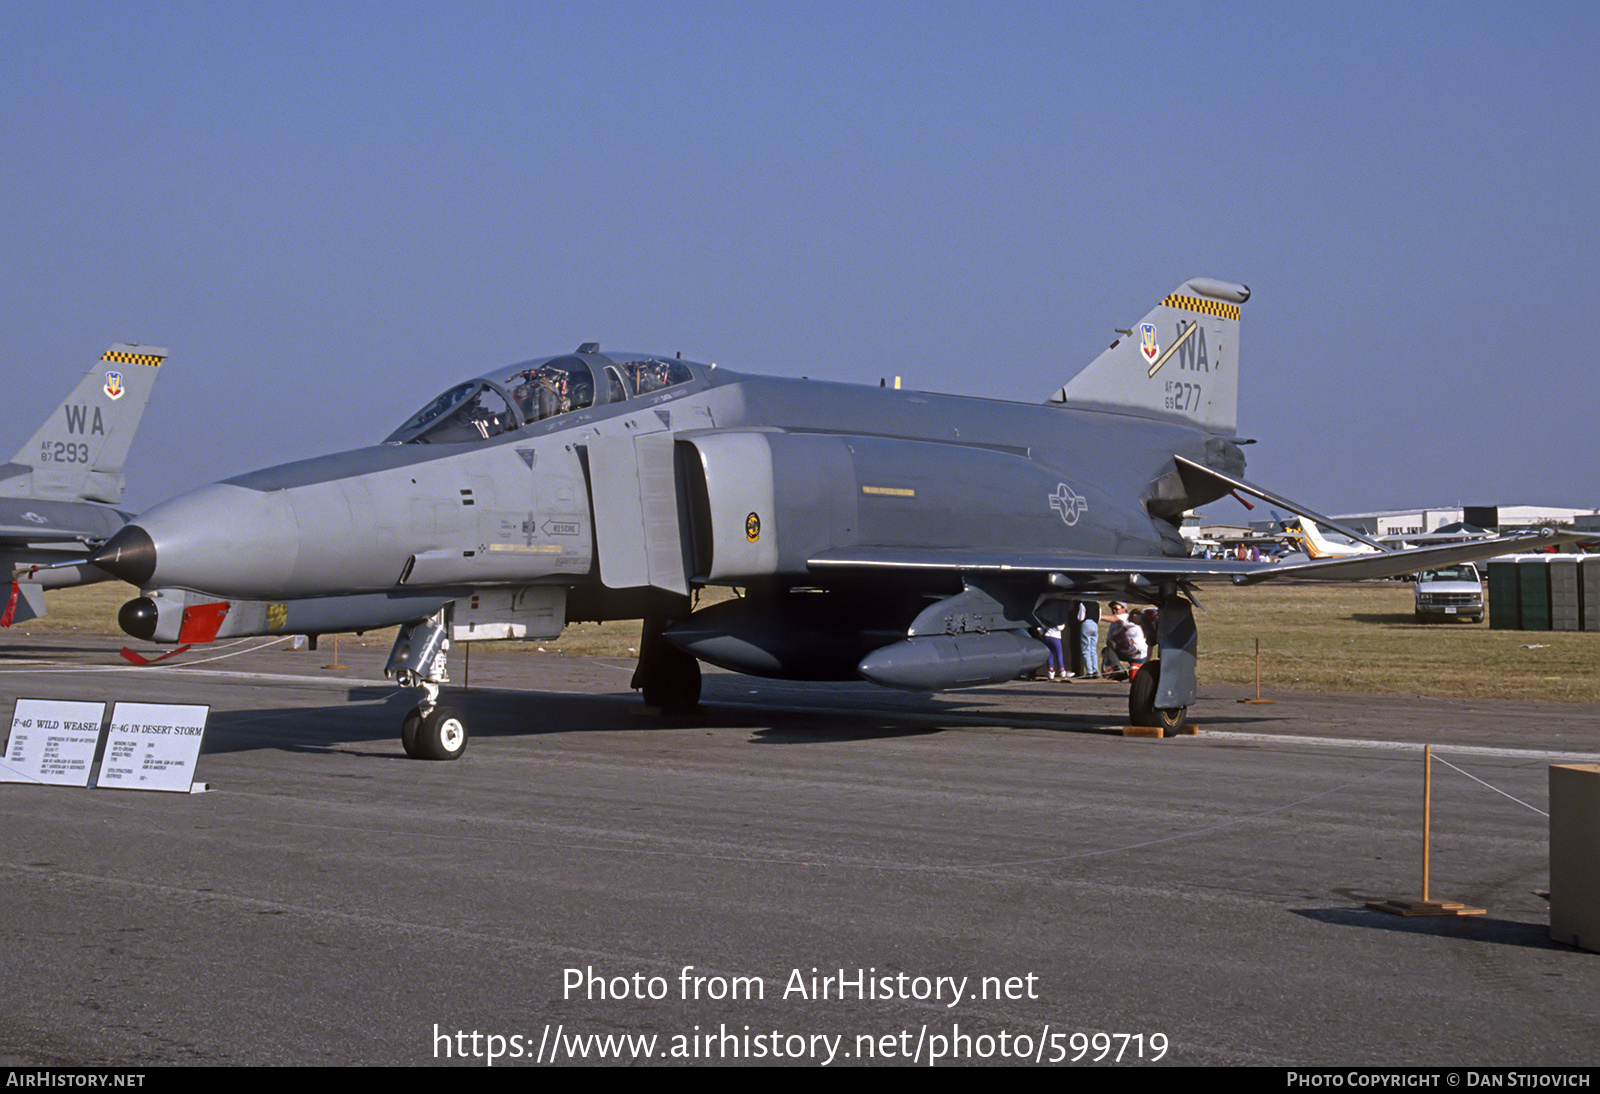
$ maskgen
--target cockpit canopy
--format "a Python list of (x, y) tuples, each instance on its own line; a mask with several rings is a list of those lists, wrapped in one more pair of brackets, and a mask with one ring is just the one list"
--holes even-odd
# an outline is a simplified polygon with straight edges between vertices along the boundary
[(689, 362), (643, 354), (601, 354), (587, 344), (578, 353), (530, 361), (452, 387), (433, 399), (386, 439), (386, 443), (470, 443), (498, 436), (565, 413), (626, 401), (692, 381), (696, 376)]

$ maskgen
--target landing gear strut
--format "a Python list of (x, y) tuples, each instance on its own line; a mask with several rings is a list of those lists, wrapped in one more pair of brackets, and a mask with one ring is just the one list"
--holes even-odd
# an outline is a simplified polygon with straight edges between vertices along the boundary
[(641, 636), (639, 661), (631, 682), (632, 687), (640, 690), (647, 705), (659, 708), (664, 714), (682, 714), (692, 712), (698, 704), (701, 692), (701, 670), (697, 659), (668, 642), (661, 634), (670, 621), (660, 618), (644, 620)]
[(464, 753), (469, 736), (464, 717), (454, 709), (438, 702), (442, 684), (447, 683), (448, 621), (449, 605), (428, 620), (402, 626), (384, 672), (403, 686), (423, 688), (422, 701), (402, 721), (401, 741), (406, 754), (413, 759), (454, 760)]

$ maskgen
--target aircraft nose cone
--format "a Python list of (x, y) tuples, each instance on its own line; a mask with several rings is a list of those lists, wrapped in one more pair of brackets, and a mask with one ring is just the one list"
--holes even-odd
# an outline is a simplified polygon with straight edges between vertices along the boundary
[(130, 584), (143, 587), (156, 571), (156, 550), (154, 542), (144, 529), (135, 524), (127, 524), (90, 555), (89, 561), (97, 567)]
[(298, 527), (293, 510), (280, 493), (268, 493), (219, 482), (154, 506), (115, 534), (89, 558), (99, 568), (140, 588), (182, 588), (225, 598), (253, 599), (281, 595), (299, 552)]

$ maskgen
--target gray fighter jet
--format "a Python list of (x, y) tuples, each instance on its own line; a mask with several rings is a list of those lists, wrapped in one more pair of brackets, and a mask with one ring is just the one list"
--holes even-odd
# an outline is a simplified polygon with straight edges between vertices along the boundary
[[(642, 619), (643, 631), (634, 682), (647, 703), (671, 711), (694, 707), (700, 692), (700, 660), (744, 673), (797, 680), (864, 680), (920, 691), (1005, 682), (1045, 664), (1046, 648), (1029, 630), (1067, 599), (1115, 598), (1158, 605), (1160, 658), (1137, 675), (1129, 702), (1134, 721), (1177, 728), (1195, 697), (1194, 583), (1302, 575), (1367, 577), (1500, 553), (1515, 541), (1368, 555), (1290, 569), (1189, 557), (1178, 527), (1184, 512), (1240, 490), (1362, 539), (1336, 522), (1247, 483), (1235, 419), (1240, 308), (1251, 295), (1244, 285), (1194, 278), (1177, 289), (1043, 404), (740, 374), (667, 356), (602, 351), (596, 343), (457, 383), (420, 409), (382, 444), (267, 469), (204, 487), (148, 510), (92, 556), (94, 563), (147, 591), (121, 610), (122, 627), (137, 638), (190, 643), (237, 635), (349, 632), (401, 624), (387, 673), (425, 693), (401, 729), (408, 755), (447, 759), (460, 755), (468, 734), (460, 713), (438, 701), (451, 641), (555, 638), (573, 620)], [(697, 610), (697, 593), (706, 586), (730, 586), (741, 595)]]
[[(105, 581), (110, 576), (101, 569), (80, 564), (86, 551), (103, 544), (130, 516), (114, 508), (124, 493), (123, 465), (167, 350), (121, 343), (108, 349), (44, 424), (0, 470), (0, 561), (10, 578), (9, 593), (0, 607), (0, 625), (7, 626), (45, 615), (43, 589)], [(63, 561), (70, 564), (51, 569), (44, 568)]]

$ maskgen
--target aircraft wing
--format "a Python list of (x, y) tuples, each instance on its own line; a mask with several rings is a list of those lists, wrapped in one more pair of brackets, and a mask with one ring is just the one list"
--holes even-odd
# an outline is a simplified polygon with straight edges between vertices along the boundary
[(1236, 584), (1251, 584), (1281, 579), (1359, 580), (1411, 573), (1459, 562), (1477, 561), (1501, 555), (1540, 550), (1559, 544), (1574, 542), (1584, 538), (1580, 534), (1552, 532), (1484, 539), (1469, 542), (1350, 556), (1327, 560), (1275, 566), (1237, 578)]
[(857, 547), (824, 551), (808, 559), (807, 566), (817, 572), (850, 570), (897, 571), (940, 573), (1032, 574), (1057, 573), (1074, 577), (1175, 578), (1194, 580), (1231, 580), (1267, 567), (1271, 564), (1222, 559), (1209, 560), (1197, 557), (1056, 555), (996, 552), (978, 549), (934, 549)]
[(1289, 565), (1196, 557), (1047, 555), (967, 549), (856, 548), (824, 551), (808, 559), (808, 568), (819, 572), (857, 570), (885, 573), (896, 572), (1005, 575), (1044, 574), (1061, 575), (1051, 583), (1070, 589), (1118, 589), (1159, 584), (1163, 579), (1193, 582), (1227, 581), (1241, 585), (1284, 579), (1355, 580), (1401, 575), (1456, 562), (1476, 560), (1547, 547), (1584, 538), (1567, 532), (1506, 537), (1400, 551), (1390, 551)]

